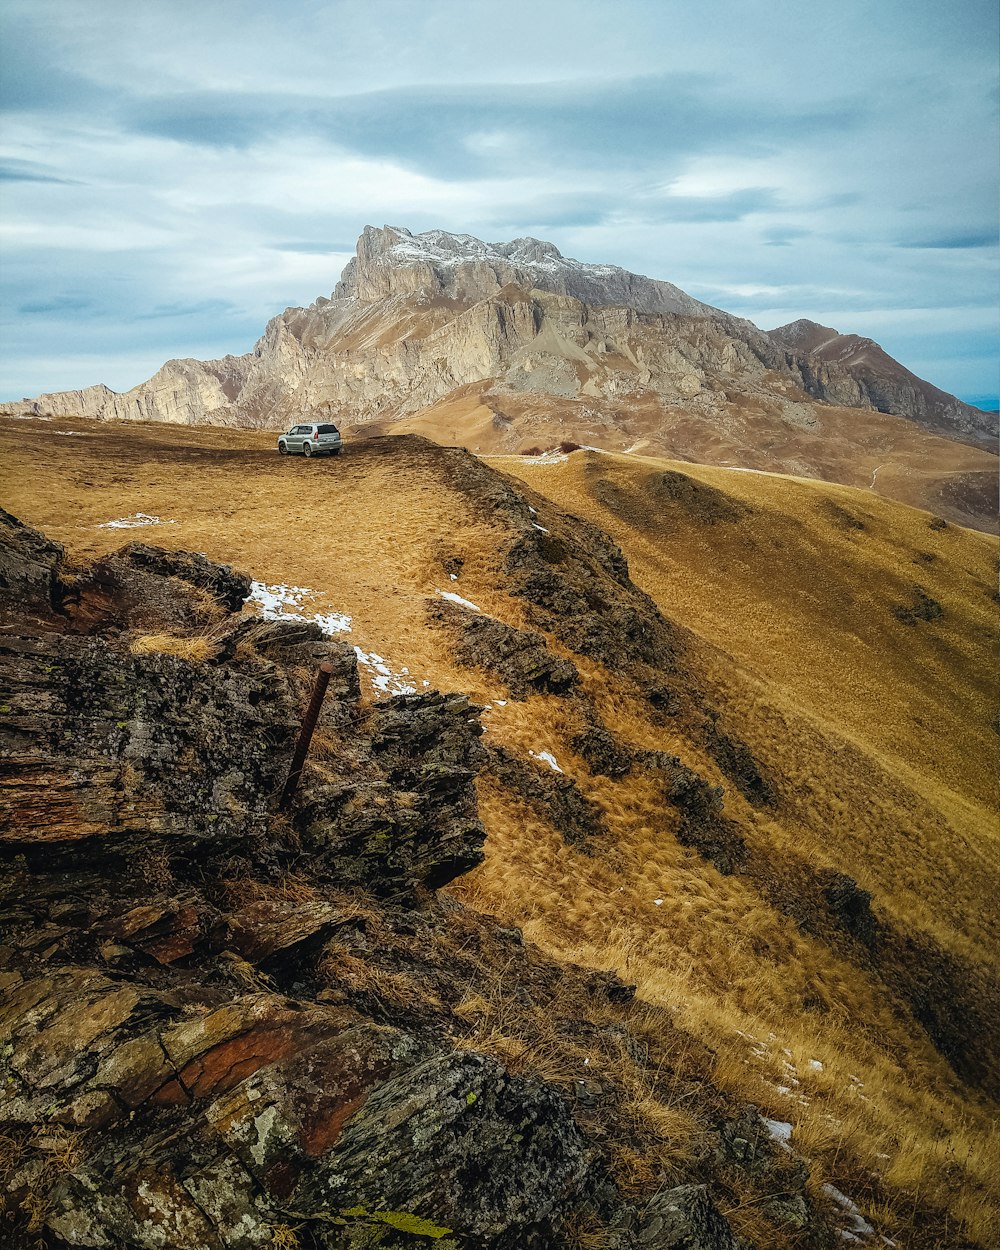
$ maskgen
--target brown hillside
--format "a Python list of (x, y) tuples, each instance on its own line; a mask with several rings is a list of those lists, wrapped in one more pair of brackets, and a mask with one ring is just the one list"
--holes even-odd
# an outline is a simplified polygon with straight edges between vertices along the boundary
[[(673, 1016), (712, 1048), (711, 1079), (792, 1128), (792, 1145), (813, 1164), (816, 1193), (828, 1181), (855, 1201), (879, 1233), (911, 1246), (990, 1244), (994, 1234), (998, 1005), (995, 909), (1000, 877), (996, 774), (996, 540), (867, 491), (782, 476), (590, 451), (552, 457), (483, 460), (412, 437), (358, 440), (335, 462), (279, 461), (268, 435), (207, 429), (62, 423), (71, 435), (50, 438), (45, 422), (11, 421), (2, 425), (6, 507), (83, 558), (102, 555), (131, 537), (233, 563), (265, 582), (309, 589), (307, 611), (347, 613), (369, 677), (466, 693), (485, 707), (487, 767), (478, 779), (480, 812), (488, 833), (485, 864), (451, 888), (458, 897), (519, 926), (548, 956), (614, 971), (638, 987), (638, 1000)], [(747, 1210), (732, 1217), (761, 1247), (795, 1244), (789, 1232), (752, 1226)], [(504, 1019), (496, 1003), (483, 1003), (477, 1028), (504, 1046)], [(161, 521), (131, 532), (100, 527), (139, 512)]]

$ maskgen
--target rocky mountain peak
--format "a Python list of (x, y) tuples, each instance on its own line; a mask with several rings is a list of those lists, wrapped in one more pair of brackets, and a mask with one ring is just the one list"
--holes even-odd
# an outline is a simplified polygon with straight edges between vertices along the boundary
[[(766, 333), (748, 321), (702, 303), (676, 286), (613, 266), (568, 258), (551, 242), (526, 235), (499, 243), (435, 228), (417, 234), (404, 226), (365, 226), (334, 294), (273, 317), (251, 353), (215, 361), (169, 360), (151, 379), (120, 395), (98, 386), (0, 405), (0, 416), (69, 416), (282, 428), (294, 421), (316, 418), (388, 431), (396, 426), (485, 452), (512, 451), (562, 440), (626, 451), (651, 447), (753, 467), (827, 474), (830, 450), (825, 404), (899, 416), (936, 434), (969, 442), (979, 449), (996, 436), (996, 416), (979, 411), (914, 376), (873, 342), (804, 318)], [(963, 504), (954, 519), (995, 518), (994, 496), (977, 488), (971, 514)], [(858, 485), (884, 461), (859, 469), (852, 454), (845, 479)], [(907, 441), (913, 432), (889, 423), (885, 437)], [(457, 399), (448, 426), (433, 410)], [(995, 464), (978, 460), (984, 481), (995, 482)]]
[(644, 277), (610, 264), (593, 264), (567, 258), (550, 242), (529, 237), (491, 244), (468, 234), (456, 234), (437, 229), (415, 234), (403, 227), (384, 225), (381, 229), (366, 225), (358, 241), (355, 257), (348, 263), (334, 292), (334, 299), (372, 303), (397, 296), (419, 296), (473, 303), (493, 296), (511, 284), (526, 291), (536, 289), (574, 298), (592, 307), (627, 306), (643, 312), (706, 316), (718, 315), (718, 311), (694, 299), (672, 284)]
[(801, 318), (767, 332), (771, 338), (790, 348), (807, 351), (812, 351), (821, 343), (841, 337), (839, 331), (806, 318)]

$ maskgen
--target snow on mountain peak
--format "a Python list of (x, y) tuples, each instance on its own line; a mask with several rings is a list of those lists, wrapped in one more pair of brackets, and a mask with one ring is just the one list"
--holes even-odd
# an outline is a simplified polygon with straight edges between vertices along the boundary
[(364, 227), (355, 256), (347, 265), (335, 292), (336, 299), (357, 299), (367, 303), (398, 295), (442, 296), (470, 303), (492, 296), (509, 284), (525, 290), (539, 289), (574, 298), (593, 306), (623, 305), (641, 311), (699, 316), (720, 314), (671, 284), (636, 275), (615, 265), (586, 263), (564, 256), (553, 243), (525, 236), (507, 242), (489, 243), (473, 236), (434, 229), (415, 234), (402, 226)]

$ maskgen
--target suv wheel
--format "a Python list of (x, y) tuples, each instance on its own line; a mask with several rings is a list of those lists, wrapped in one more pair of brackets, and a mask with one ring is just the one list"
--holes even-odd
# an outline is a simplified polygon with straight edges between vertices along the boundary
[(278, 450), (280, 455), (285, 456), (288, 454), (288, 450), (287, 445), (284, 441), (280, 441), (278, 445)]
[(302, 449), (304, 456), (309, 457), (313, 454), (313, 448), (309, 442), (305, 442)]

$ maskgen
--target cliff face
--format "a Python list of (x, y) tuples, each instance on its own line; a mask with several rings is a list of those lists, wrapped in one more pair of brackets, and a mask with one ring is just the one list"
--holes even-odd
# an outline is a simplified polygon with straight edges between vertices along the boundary
[(528, 238), (490, 245), (469, 236), (432, 231), (419, 235), (388, 226), (366, 227), (331, 299), (321, 298), (307, 309), (289, 309), (271, 321), (251, 354), (212, 362), (170, 361), (149, 381), (120, 396), (101, 386), (0, 406), (0, 412), (18, 415), (71, 415), (187, 423), (213, 422), (281, 429), (296, 419), (333, 417), (345, 424), (399, 420), (470, 386), (478, 386), (495, 409), (520, 395), (623, 407), (651, 404), (663, 413), (675, 407), (713, 421), (741, 407), (762, 409), (790, 427), (814, 420), (810, 400), (900, 414), (960, 437), (981, 437), (992, 427), (988, 416), (916, 380), (888, 357), (868, 357), (865, 365), (812, 353), (810, 346), (779, 331), (766, 335), (750, 323), (699, 302), (674, 286), (606, 265), (590, 265), (563, 257), (552, 244)]
[(802, 370), (803, 385), (812, 393), (835, 402), (850, 402), (836, 397), (850, 378), (855, 384), (842, 393), (855, 396), (853, 403), (887, 413), (900, 413), (933, 429), (950, 431), (973, 438), (996, 438), (997, 415), (981, 411), (940, 390), (910, 372), (870, 338), (841, 333), (831, 328), (803, 319), (769, 331), (768, 336), (787, 350), (790, 362), (795, 361)]

